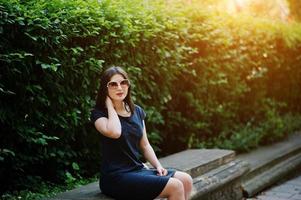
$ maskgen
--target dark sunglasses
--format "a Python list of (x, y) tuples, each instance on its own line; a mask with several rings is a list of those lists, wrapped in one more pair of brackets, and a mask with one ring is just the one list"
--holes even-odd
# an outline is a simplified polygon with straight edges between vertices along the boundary
[(119, 81), (121, 82), (111, 81), (107, 83), (107, 87), (110, 89), (116, 89), (120, 86), (119, 85), (123, 88), (129, 87), (130, 83), (128, 79), (123, 79), (125, 80)]

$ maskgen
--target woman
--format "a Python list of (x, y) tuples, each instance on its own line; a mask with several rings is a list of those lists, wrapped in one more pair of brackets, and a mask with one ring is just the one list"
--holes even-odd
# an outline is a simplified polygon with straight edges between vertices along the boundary
[[(192, 189), (192, 178), (186, 173), (178, 171), (165, 169), (158, 160), (148, 140), (144, 120), (146, 115), (142, 108), (134, 104), (131, 98), (131, 86), (126, 72), (121, 67), (110, 67), (102, 75), (95, 108), (92, 111), (91, 119), (101, 136), (102, 158), (100, 188), (103, 193), (116, 199), (141, 199), (145, 200), (160, 197), (167, 198), (171, 200), (181, 200), (188, 199)], [(145, 158), (155, 169), (147, 169), (139, 159), (140, 155), (140, 151)]]

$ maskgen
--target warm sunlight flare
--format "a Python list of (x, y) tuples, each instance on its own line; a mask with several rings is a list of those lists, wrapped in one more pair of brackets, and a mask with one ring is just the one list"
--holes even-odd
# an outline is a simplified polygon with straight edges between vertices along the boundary
[(227, 0), (227, 5), (226, 7), (228, 12), (233, 13), (240, 12), (242, 9), (246, 7), (246, 1), (248, 0)]
[(254, 16), (266, 17), (274, 19), (279, 19), (283, 21), (287, 21), (288, 20), (289, 12), (287, 1), (283, 0), (230, 0), (226, 0), (221, 2), (220, 9), (221, 7), (224, 11), (226, 9), (228, 13), (234, 14), (243, 12)]

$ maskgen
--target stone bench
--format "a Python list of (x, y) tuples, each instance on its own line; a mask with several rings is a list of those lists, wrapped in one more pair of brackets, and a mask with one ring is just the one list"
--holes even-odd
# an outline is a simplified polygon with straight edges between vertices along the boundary
[(245, 161), (249, 163), (250, 169), (248, 173), (243, 177), (242, 182), (242, 187), (245, 197), (252, 197), (266, 188), (276, 183), (293, 172), (297, 171), (301, 169), (301, 131), (291, 135), (286, 139), (280, 142), (266, 146), (263, 146), (248, 153), (238, 155), (237, 158)]
[[(160, 161), (165, 168), (174, 168), (188, 173), (192, 176), (194, 188), (191, 199), (213, 200), (217, 199), (230, 200), (242, 199), (243, 196), (241, 186), (241, 178), (249, 169), (248, 163), (235, 159), (235, 152), (230, 150), (210, 149), (192, 149), (176, 153), (160, 159)], [(98, 186), (98, 182), (95, 182), (57, 195), (49, 200), (110, 200), (112, 199), (102, 194)]]

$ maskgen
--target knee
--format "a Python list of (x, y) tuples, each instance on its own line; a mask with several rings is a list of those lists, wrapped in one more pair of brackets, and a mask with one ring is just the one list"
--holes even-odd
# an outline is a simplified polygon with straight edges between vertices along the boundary
[(183, 183), (179, 180), (175, 178), (170, 178), (172, 179), (171, 186), (171, 191), (172, 191), (179, 194), (183, 194), (184, 192), (184, 187)]
[(190, 193), (192, 190), (193, 186), (193, 182), (192, 177), (188, 174), (185, 173), (185, 176), (184, 174), (181, 180), (183, 184), (185, 192), (186, 193)]
[(193, 180), (191, 176), (188, 174), (184, 172), (179, 172), (176, 177), (177, 178), (182, 182), (185, 188), (185, 189), (189, 189), (192, 188), (193, 184)]
[(192, 188), (193, 184), (193, 180), (191, 176), (189, 174), (185, 173), (185, 176), (183, 177), (185, 177), (183, 181), (184, 182), (183, 185), (184, 183), (187, 187)]
[(170, 178), (166, 186), (159, 196), (161, 199), (162, 197), (164, 198), (179, 199), (184, 199), (184, 195), (185, 193), (183, 183), (179, 180), (175, 178)]

